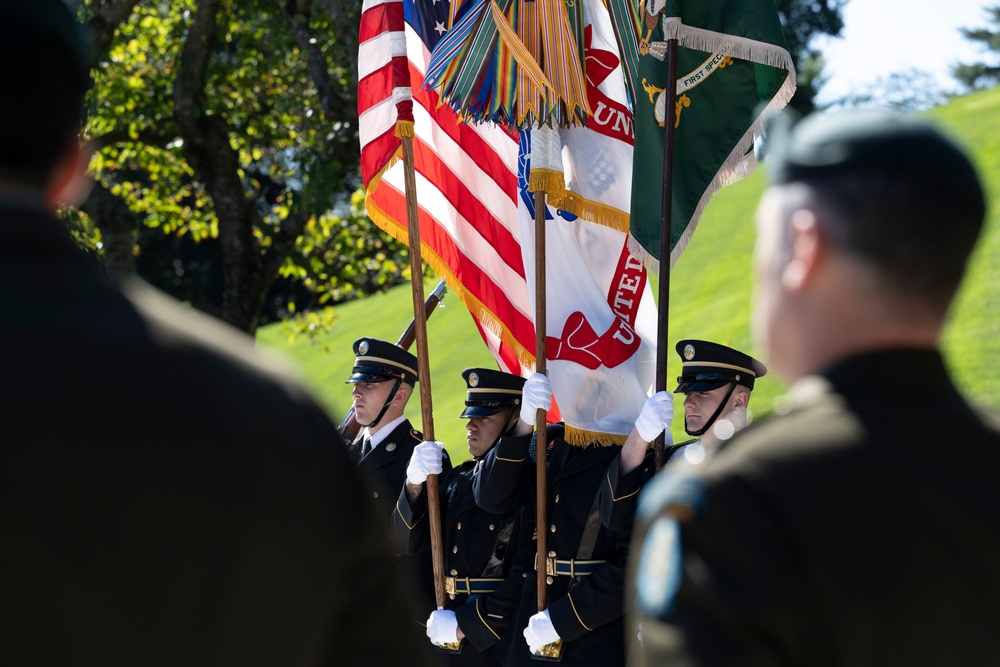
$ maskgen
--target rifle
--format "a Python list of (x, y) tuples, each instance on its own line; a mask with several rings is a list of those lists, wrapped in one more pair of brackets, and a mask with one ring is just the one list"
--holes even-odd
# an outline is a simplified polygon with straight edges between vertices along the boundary
[[(355, 418), (353, 405), (338, 427), (339, 434), (349, 443), (357, 437), (361, 427)], [(447, 291), (445, 281), (441, 280), (425, 301), (425, 311), (427, 320), (436, 307), (443, 299)], [(409, 324), (397, 341), (395, 345), (407, 351), (413, 345), (415, 338), (415, 320), (411, 320)]]

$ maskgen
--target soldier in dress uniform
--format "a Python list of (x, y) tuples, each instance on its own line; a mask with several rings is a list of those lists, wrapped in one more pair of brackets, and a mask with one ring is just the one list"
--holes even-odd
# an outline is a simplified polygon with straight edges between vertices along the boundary
[[(721, 344), (700, 340), (680, 340), (675, 348), (682, 361), (682, 372), (674, 393), (684, 393), (685, 431), (694, 438), (667, 448), (664, 454), (664, 471), (701, 463), (708, 452), (746, 426), (748, 405), (755, 381), (767, 373), (765, 365), (747, 354)], [(609, 468), (607, 484), (602, 493), (602, 518), (608, 526), (621, 526), (631, 522), (634, 516), (639, 489), (655, 475), (654, 452), (650, 444), (672, 425), (673, 406), (671, 393), (657, 392), (648, 399), (622, 449), (621, 456)]]
[(427, 623), (427, 635), (434, 644), (445, 648), (446, 663), (456, 665), (499, 666), (494, 650), (518, 606), (526, 573), (531, 571), (534, 555), (534, 506), (528, 505), (495, 514), (478, 508), (473, 495), (473, 478), (480, 463), (501, 437), (514, 431), (518, 425), (524, 378), (495, 370), (472, 368), (462, 372), (467, 385), (466, 406), (460, 417), (467, 419), (467, 442), (472, 459), (442, 475), (440, 442), (426, 442), (417, 446), (407, 472), (407, 481), (399, 496), (393, 519), (393, 527), (397, 545), (401, 552), (410, 554), (428, 550), (430, 544), (424, 483), (428, 474), (439, 474), (440, 496), (444, 550), (445, 584), (449, 599), (445, 609), (432, 612)]
[(985, 219), (985, 194), (971, 161), (953, 141), (922, 119), (858, 111), (811, 116), (790, 128), (769, 130), (771, 183), (757, 208), (755, 331), (770, 368), (791, 384), (781, 413), (755, 422), (722, 445), (700, 466), (653, 480), (639, 502), (630, 605), (644, 637), (636, 665), (807, 665), (821, 667), (1000, 665), (1000, 415), (971, 405), (954, 385), (938, 347), (943, 326)]
[[(406, 480), (406, 469), (415, 448), (423, 439), (422, 434), (413, 428), (404, 415), (404, 410), (417, 382), (418, 368), (417, 358), (402, 348), (382, 340), (365, 337), (355, 341), (353, 347), (356, 357), (352, 372), (346, 382), (353, 384), (352, 397), (356, 420), (363, 428), (348, 449), (388, 530), (395, 507), (395, 501)], [(434, 609), (432, 566), (428, 553), (400, 557), (403, 571), (413, 583), (416, 608), (421, 621), (425, 609)], [(440, 455), (443, 469), (451, 469), (447, 453), (442, 451)]]
[[(542, 648), (562, 640), (562, 663), (566, 665), (599, 665), (611, 667), (625, 665), (623, 614), (624, 574), (632, 524), (613, 530), (602, 524), (597, 495), (604, 483), (610, 463), (618, 458), (621, 446), (588, 443), (572, 444), (564, 440), (562, 426), (541, 429), (548, 444), (547, 467), (547, 525), (538, 528), (547, 531), (548, 556), (542, 566), (547, 569), (548, 609), (537, 611), (537, 572), (528, 572), (515, 620), (501, 640), (497, 654), (503, 665), (536, 665), (531, 653), (549, 651)], [(477, 504), (486, 511), (503, 513), (524, 505), (533, 506), (535, 487), (524, 483), (526, 474), (532, 480), (535, 473), (535, 444), (532, 432), (538, 408), (551, 409), (552, 390), (545, 375), (533, 374), (525, 384), (520, 427), (502, 439), (486, 457), (474, 482)]]

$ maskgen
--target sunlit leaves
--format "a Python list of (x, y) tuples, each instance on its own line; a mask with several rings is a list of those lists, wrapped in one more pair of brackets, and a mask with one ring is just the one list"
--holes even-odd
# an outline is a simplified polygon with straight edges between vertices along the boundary
[[(310, 17), (286, 15), (288, 3), (265, 0), (223, 0), (214, 49), (210, 56), (199, 112), (223, 122), (237, 164), (228, 166), (252, 211), (245, 234), (258, 257), (274, 254), (278, 275), (296, 280), (312, 294), (307, 303), (294, 304), (300, 313), (387, 287), (409, 277), (405, 248), (385, 236), (366, 218), (358, 192), (356, 106), (354, 101), (356, 36), (335, 34), (335, 30), (354, 30), (355, 22), (331, 21), (322, 3), (313, 3)], [(220, 226), (215, 205), (205, 188), (219, 174), (199, 173), (185, 158), (185, 145), (174, 119), (174, 91), (182, 47), (199, 9), (199, 0), (141, 0), (130, 18), (122, 24), (93, 73), (93, 87), (88, 97), (86, 135), (101, 142), (90, 168), (108, 191), (125, 202), (146, 228), (199, 242), (232, 232), (232, 227)], [(100, 251), (100, 230), (82, 217), (80, 240)], [(344, 104), (324, 104), (320, 90), (330, 91), (331, 80)], [(295, 236), (301, 221), (308, 221), (289, 255), (288, 230)], [(319, 315), (308, 324), (324, 327), (333, 319)], [(320, 70), (310, 69), (309, 54), (322, 57)], [(301, 38), (304, 29), (314, 37), (306, 44)], [(86, 6), (93, 10), (102, 0), (88, 0)], [(317, 84), (317, 71), (325, 73), (322, 84)]]

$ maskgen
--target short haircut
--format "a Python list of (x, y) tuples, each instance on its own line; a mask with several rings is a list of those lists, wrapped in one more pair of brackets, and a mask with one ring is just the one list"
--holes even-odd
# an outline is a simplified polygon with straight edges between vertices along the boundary
[(840, 250), (863, 260), (873, 271), (888, 294), (945, 311), (949, 305), (963, 277), (969, 257), (983, 226), (986, 207), (985, 196), (976, 171), (965, 152), (938, 130), (921, 120), (881, 113), (859, 112), (848, 114), (831, 114), (808, 117), (780, 138), (772, 177), (778, 184), (803, 184), (819, 208), (822, 227)]
[(5, 91), (4, 102), (0, 106), (0, 172), (5, 180), (36, 186), (44, 185), (69, 142), (80, 127), (87, 80), (87, 69), (82, 28), (62, 0), (0, 0), (0, 61), (5, 65), (0, 70), (0, 90)]
[(983, 226), (984, 212), (983, 200), (946, 184), (903, 173), (862, 172), (851, 174), (844, 174), (802, 182), (812, 191), (825, 215), (820, 215), (821, 225), (835, 245), (844, 252), (858, 257), (869, 265), (887, 293), (910, 301), (923, 302), (942, 312), (947, 309), (963, 278), (968, 260)]

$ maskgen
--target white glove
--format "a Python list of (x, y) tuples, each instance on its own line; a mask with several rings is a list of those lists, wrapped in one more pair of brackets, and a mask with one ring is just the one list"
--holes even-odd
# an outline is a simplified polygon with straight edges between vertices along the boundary
[(419, 485), (424, 483), (429, 475), (442, 473), (443, 467), (442, 461), (444, 444), (438, 441), (423, 441), (414, 448), (413, 453), (407, 467), (406, 474), (407, 482), (414, 485)]
[(533, 373), (526, 381), (523, 388), (522, 401), (520, 416), (521, 421), (531, 425), (535, 425), (538, 409), (550, 410), (552, 403), (552, 390), (547, 376), (539, 373)]
[(541, 647), (561, 639), (552, 624), (548, 609), (537, 613), (530, 618), (527, 626), (523, 632), (525, 639), (532, 653), (536, 653)]
[(674, 414), (672, 393), (661, 391), (647, 399), (635, 423), (635, 427), (641, 438), (647, 442), (651, 442), (662, 433), (670, 428)]
[(458, 630), (458, 625), (455, 612), (450, 610), (436, 610), (432, 612), (427, 621), (426, 628), (426, 633), (431, 642), (438, 646), (448, 643), (455, 643), (459, 641), (457, 634)]

